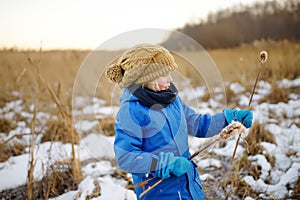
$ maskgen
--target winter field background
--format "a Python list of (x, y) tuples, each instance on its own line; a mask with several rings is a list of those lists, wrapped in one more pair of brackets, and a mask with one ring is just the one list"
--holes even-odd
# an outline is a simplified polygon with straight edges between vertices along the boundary
[[(89, 98), (85, 95), (72, 99), (72, 90), (77, 72), (89, 51), (20, 51), (11, 49), (0, 51), (1, 79), (0, 112), (0, 199), (48, 199), (67, 200), (71, 199), (136, 200), (130, 175), (120, 170), (116, 164), (113, 149), (114, 133), (113, 129), (114, 115), (118, 109), (118, 97), (120, 92), (109, 83), (103, 80), (99, 86), (94, 97)], [(179, 73), (186, 77), (185, 82), (174, 82), (180, 90), (179, 95), (198, 112), (213, 114), (221, 111), (226, 106), (233, 108), (246, 108), (258, 69), (258, 57), (261, 49), (269, 52), (269, 60), (264, 66), (252, 104), (254, 115), (254, 125), (240, 141), (234, 163), (230, 166), (230, 161), (237, 137), (216, 145), (195, 159), (200, 173), (207, 199), (300, 199), (300, 65), (300, 43), (285, 41), (276, 42), (270, 41), (260, 41), (250, 44), (228, 49), (209, 50), (208, 52), (219, 69), (225, 85), (226, 95), (220, 94), (212, 99), (203, 80), (191, 70), (190, 66), (180, 62)], [(197, 150), (206, 140), (190, 138), (191, 153)], [(112, 60), (119, 52), (99, 52), (105, 59)], [(72, 113), (81, 118), (72, 124)], [(227, 105), (222, 105), (217, 101), (226, 99)], [(215, 88), (216, 94), (221, 89)], [(72, 111), (72, 100), (75, 106)], [(192, 52), (196, 57), (198, 52)]]

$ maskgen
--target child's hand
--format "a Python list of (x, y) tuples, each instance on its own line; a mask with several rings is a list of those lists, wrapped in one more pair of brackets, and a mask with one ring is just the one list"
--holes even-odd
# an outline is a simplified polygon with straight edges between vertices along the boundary
[(165, 179), (170, 177), (171, 175), (180, 176), (188, 172), (191, 163), (187, 158), (181, 157), (175, 157), (173, 153), (168, 152), (168, 153), (161, 152), (159, 156), (160, 157), (158, 162), (157, 177), (160, 178)]
[(233, 110), (226, 108), (224, 110), (224, 115), (226, 120), (228, 124), (232, 122), (233, 121), (237, 121), (241, 123), (247, 128), (251, 127), (252, 125), (253, 116), (253, 112), (250, 110)]

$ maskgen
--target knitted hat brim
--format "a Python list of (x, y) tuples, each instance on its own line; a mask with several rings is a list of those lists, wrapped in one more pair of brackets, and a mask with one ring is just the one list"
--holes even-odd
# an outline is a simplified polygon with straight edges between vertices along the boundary
[(141, 77), (137, 79), (135, 83), (138, 84), (140, 84), (152, 81), (161, 76), (165, 76), (172, 71), (173, 71), (178, 68), (177, 64), (175, 62), (173, 65), (169, 66), (163, 66), (160, 64), (151, 64), (145, 68)]
[(149, 82), (161, 76), (164, 76), (178, 68), (177, 64), (175, 63), (169, 66), (165, 66), (161, 64), (151, 63), (149, 64), (141, 65), (136, 67), (135, 66), (133, 70), (126, 71), (122, 80), (118, 85), (122, 88), (127, 87), (132, 84), (140, 84)]

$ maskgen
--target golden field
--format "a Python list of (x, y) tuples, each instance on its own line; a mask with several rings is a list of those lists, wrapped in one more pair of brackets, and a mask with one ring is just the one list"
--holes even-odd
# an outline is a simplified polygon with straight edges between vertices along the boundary
[[(13, 91), (20, 91), (27, 94), (33, 91), (33, 87), (35, 83), (38, 68), (40, 68), (40, 73), (45, 80), (49, 81), (54, 88), (70, 92), (74, 85), (78, 71), (91, 51), (65, 50), (41, 51), (28, 51), (2, 50), (0, 53), (0, 62), (1, 70), (0, 77), (1, 83), (0, 88), (2, 96)], [(207, 52), (217, 67), (220, 72), (221, 76), (224, 81), (235, 81), (247, 84), (254, 82), (257, 72), (259, 55), (260, 51), (265, 50), (269, 53), (269, 58), (262, 71), (262, 75), (261, 79), (272, 82), (286, 78), (291, 80), (300, 75), (300, 43), (284, 41), (280, 42), (268, 42), (262, 41), (251, 44), (243, 45), (235, 48), (207, 50)], [(179, 73), (186, 77), (191, 78), (193, 86), (204, 83), (201, 80), (199, 83), (199, 74), (193, 72), (194, 68), (189, 65), (186, 61), (178, 60), (179, 68)], [(93, 64), (95, 68), (104, 68), (106, 63), (109, 63), (117, 57), (121, 52), (104, 52), (100, 51), (96, 53), (98, 58)], [(101, 87), (108, 88), (113, 86), (105, 79), (103, 74), (101, 74)], [(196, 52), (190, 52), (195, 56), (201, 54)], [(106, 94), (101, 95), (104, 99)]]
[[(72, 94), (74, 87), (84, 95), (94, 95), (108, 101), (113, 99), (111, 95), (116, 88), (105, 77), (103, 73), (106, 66), (114, 60), (122, 52), (65, 50), (40, 51), (0, 50), (0, 63), (1, 69), (0, 78), (1, 82), (0, 87), (0, 108), (4, 107), (8, 102), (21, 98), (33, 115), (33, 119), (25, 121), (20, 114), (15, 114), (15, 119), (11, 121), (1, 117), (0, 122), (0, 133), (5, 133), (7, 137), (10, 131), (15, 129), (17, 122), (24, 120), (31, 130), (33, 140), (40, 134), (34, 130), (38, 122), (36, 118), (37, 112), (45, 111), (52, 116), (57, 116), (57, 120), (48, 120), (40, 126), (48, 128), (45, 130), (41, 129), (42, 135), (41, 142), (52, 141), (59, 141), (65, 143), (79, 144), (80, 136), (72, 126), (71, 105)], [(290, 93), (300, 94), (300, 89), (296, 87), (288, 88), (278, 88), (276, 82), (279, 80), (288, 79), (292, 80), (300, 76), (300, 43), (287, 41), (274, 42), (270, 41), (260, 41), (252, 44), (245, 44), (235, 48), (206, 50), (211, 59), (209, 64), (207, 60), (200, 60), (199, 65), (208, 65), (217, 69), (219, 74), (224, 82), (238, 82), (250, 93), (259, 68), (259, 53), (263, 50), (267, 51), (269, 55), (268, 61), (263, 66), (260, 80), (265, 80), (272, 85), (270, 93), (259, 101), (266, 101), (271, 103), (286, 102)], [(15, 189), (22, 192), (23, 197), (30, 198), (35, 192), (43, 199), (60, 195), (66, 190), (75, 189), (82, 179), (80, 168), (86, 163), (79, 163), (74, 153), (71, 161), (57, 162), (54, 167), (67, 165), (65, 171), (60, 171), (54, 168), (38, 183), (33, 177), (32, 172), (34, 168), (34, 162), (30, 163), (27, 178), (27, 185)], [(240, 197), (254, 193), (240, 177), (241, 173), (249, 173), (255, 177), (260, 175), (259, 169), (248, 161), (247, 156), (263, 152), (263, 147), (258, 143), (264, 141), (275, 143), (273, 136), (260, 124), (255, 123), (249, 135), (255, 135), (255, 137), (246, 137), (250, 153), (246, 153), (234, 164), (232, 173), (218, 184), (223, 188), (227, 198), (234, 193)], [(175, 82), (184, 78), (189, 80), (192, 87), (200, 86), (208, 82), (210, 77), (202, 77), (188, 61), (182, 58), (199, 58), (207, 52), (184, 52), (175, 58), (179, 66), (177, 76), (174, 76)], [(1, 143), (0, 162), (5, 162), (12, 156), (24, 154), (26, 148), (34, 149), (34, 142), (27, 146), (17, 143), (9, 145), (10, 138), (4, 142), (1, 137)], [(114, 135), (113, 124), (115, 119), (107, 118), (98, 121), (105, 135)], [(233, 91), (226, 84), (227, 103), (236, 104)], [(209, 188), (217, 183), (204, 183), (204, 191), (213, 199), (214, 191)], [(127, 188), (132, 189), (133, 184), (124, 173), (116, 175), (128, 182)], [(0, 198), (8, 194), (13, 198), (16, 192), (12, 190), (0, 192)], [(294, 188), (295, 198), (300, 197), (296, 194), (300, 189), (300, 178)], [(29, 107), (34, 104), (39, 106), (32, 111)], [(274, 164), (274, 157), (269, 156), (268, 161)], [(208, 101), (209, 93), (200, 100)], [(59, 183), (61, 179), (65, 179), (65, 185)], [(227, 190), (228, 185), (232, 186), (233, 190)], [(78, 77), (84, 80), (78, 83)], [(19, 133), (13, 137), (22, 137)], [(48, 188), (45, 194), (44, 188)], [(298, 128), (300, 125), (296, 123)]]

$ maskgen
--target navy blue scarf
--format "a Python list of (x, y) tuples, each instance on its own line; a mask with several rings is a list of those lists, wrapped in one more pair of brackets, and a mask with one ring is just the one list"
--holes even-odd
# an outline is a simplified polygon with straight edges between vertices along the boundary
[(137, 97), (139, 102), (144, 105), (154, 110), (158, 110), (162, 109), (166, 107), (171, 103), (175, 101), (178, 93), (178, 91), (176, 87), (173, 83), (171, 83), (169, 89), (167, 90), (156, 92), (146, 88), (142, 88), (142, 86), (140, 85), (132, 85), (128, 87), (132, 94)]

